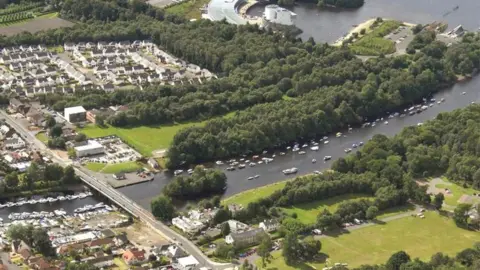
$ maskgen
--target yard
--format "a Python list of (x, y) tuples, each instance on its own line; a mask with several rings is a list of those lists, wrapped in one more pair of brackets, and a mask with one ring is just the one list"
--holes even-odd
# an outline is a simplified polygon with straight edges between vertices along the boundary
[[(349, 267), (357, 267), (363, 264), (376, 264), (383, 263), (394, 253), (401, 250), (405, 251), (413, 258), (417, 257), (424, 260), (428, 260), (433, 254), (440, 251), (449, 255), (454, 255), (461, 250), (472, 246), (475, 242), (480, 241), (480, 233), (469, 231), (457, 227), (451, 219), (442, 216), (435, 212), (428, 212), (425, 219), (421, 219), (416, 217), (408, 217), (391, 221), (383, 225), (375, 225), (353, 231), (352, 232), (333, 237), (321, 237), (322, 247), (321, 252), (326, 254), (329, 258), (330, 265), (337, 263), (348, 263)], [(304, 264), (294, 267), (286, 266), (281, 255), (281, 251), (277, 251), (273, 253), (274, 258), (271, 263), (267, 265), (267, 269), (322, 269), (326, 263), (320, 262), (321, 263)], [(257, 265), (261, 267), (261, 262), (257, 260)]]
[(122, 258), (116, 257), (118, 258), (114, 258), (114, 262), (115, 266), (114, 265), (113, 269), (120, 270), (128, 270), (129, 268), (129, 267), (124, 261)]
[(397, 21), (389, 20), (385, 21), (371, 31), (367, 31), (365, 35), (359, 37), (350, 47), (355, 54), (362, 55), (371, 55), (390, 54), (396, 52), (395, 43), (392, 41), (384, 38), (384, 36), (388, 34), (398, 28), (402, 23)]
[(469, 203), (471, 204), (475, 203), (480, 202), (480, 197), (474, 197), (473, 194), (478, 194), (480, 191), (474, 189), (469, 187), (465, 188), (457, 184), (450, 181), (444, 177), (441, 177), (444, 183), (435, 185), (435, 188), (445, 190), (443, 189), (448, 189), (452, 192), (449, 194), (445, 194), (445, 200), (444, 202), (450, 206), (454, 207), (461, 203)]
[(138, 170), (139, 169), (143, 168), (143, 164), (142, 163), (131, 161), (133, 162), (127, 162), (112, 164), (99, 163), (91, 162), (87, 163), (85, 167), (88, 169), (92, 171), (110, 174), (122, 172), (134, 172)]
[(277, 190), (281, 190), (286, 185), (287, 181), (280, 182), (264, 186), (259, 188), (248, 190), (227, 198), (222, 201), (222, 204), (226, 205), (231, 204), (240, 204), (245, 207), (246, 207), (249, 203), (268, 196)]
[(46, 134), (44, 133), (46, 132), (40, 132), (36, 134), (35, 137), (39, 140), (44, 143), (47, 143), (48, 142), (48, 138)]
[[(143, 126), (131, 128), (119, 128), (111, 126), (101, 127), (91, 124), (79, 130), (79, 132), (83, 133), (91, 138), (102, 137), (112, 135), (116, 135), (122, 139), (125, 142), (134, 148), (144, 156), (152, 156), (152, 152), (156, 150), (168, 148), (177, 132), (181, 129), (197, 125), (204, 125), (206, 121), (200, 122), (191, 122), (168, 125), (150, 126)], [(232, 117), (236, 112), (231, 112), (223, 117)]]
[(201, 17), (201, 12), (200, 8), (201, 8), (207, 4), (211, 0), (188, 0), (183, 2), (166, 8), (166, 12), (168, 13), (177, 15), (182, 16), (188, 19), (200, 19)]

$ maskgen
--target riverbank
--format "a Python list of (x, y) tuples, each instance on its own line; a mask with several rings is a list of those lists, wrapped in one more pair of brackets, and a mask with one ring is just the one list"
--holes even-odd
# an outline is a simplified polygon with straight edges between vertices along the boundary
[[(344, 43), (342, 42), (349, 39), (352, 37), (361, 33), (362, 29), (364, 29), (366, 34), (367, 34), (375, 29), (371, 29), (372, 25), (379, 19), (377, 18), (372, 18), (365, 21), (355, 26), (346, 34), (338, 39), (331, 45), (336, 46), (340, 46)], [(401, 22), (401, 24), (406, 26), (408, 27), (412, 27), (416, 25), (411, 23), (405, 22)], [(382, 18), (383, 22), (390, 21), (395, 21), (394, 19), (384, 18)]]
[(41, 189), (23, 191), (8, 193), (4, 193), (0, 195), (0, 201), (7, 201), (13, 198), (21, 197), (24, 198), (28, 198), (34, 196), (43, 196), (55, 193), (70, 194), (74, 193), (75, 192), (80, 192), (86, 190), (85, 186), (81, 184), (73, 184), (75, 185), (62, 186), (58, 186)]

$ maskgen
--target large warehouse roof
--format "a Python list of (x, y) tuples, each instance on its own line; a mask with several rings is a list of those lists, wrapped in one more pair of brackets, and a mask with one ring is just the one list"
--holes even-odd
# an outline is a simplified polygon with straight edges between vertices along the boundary
[(69, 107), (64, 109), (65, 116), (66, 115), (67, 115), (86, 112), (86, 110), (81, 106), (77, 106), (75, 107)]

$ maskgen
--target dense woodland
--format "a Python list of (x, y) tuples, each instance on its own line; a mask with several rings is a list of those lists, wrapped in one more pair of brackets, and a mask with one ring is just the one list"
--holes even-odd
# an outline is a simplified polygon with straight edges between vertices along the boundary
[(226, 187), (226, 181), (227, 177), (223, 171), (210, 169), (205, 169), (201, 166), (197, 166), (191, 176), (176, 176), (173, 181), (170, 182), (164, 187), (163, 192), (165, 195), (173, 198), (191, 200), (196, 198), (209, 196), (223, 193)]

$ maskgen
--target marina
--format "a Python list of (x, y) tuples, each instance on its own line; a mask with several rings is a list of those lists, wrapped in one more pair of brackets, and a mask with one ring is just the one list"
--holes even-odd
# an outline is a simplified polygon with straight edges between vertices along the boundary
[(34, 199), (27, 200), (23, 198), (18, 199), (16, 202), (8, 202), (4, 204), (0, 204), (0, 209), (21, 206), (28, 204), (29, 205), (42, 204), (68, 200), (83, 199), (87, 197), (92, 196), (92, 192), (88, 191), (84, 193), (78, 193), (78, 194), (62, 196), (54, 197), (41, 198), (36, 200)]

